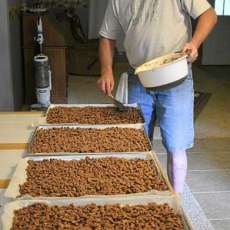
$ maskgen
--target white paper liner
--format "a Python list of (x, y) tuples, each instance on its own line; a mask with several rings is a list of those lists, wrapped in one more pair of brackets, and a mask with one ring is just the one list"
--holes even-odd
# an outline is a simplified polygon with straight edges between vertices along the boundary
[[(38, 121), (37, 124), (32, 124), (33, 127), (40, 125), (46, 125), (50, 123), (47, 123), (46, 118), (47, 117), (49, 112), (50, 112), (50, 109), (58, 107), (64, 107), (69, 108), (74, 107), (78, 108), (91, 107), (99, 107), (103, 108), (108, 107), (115, 107), (115, 105), (113, 104), (51, 104), (47, 110), (45, 116), (41, 117)], [(142, 118), (144, 122), (144, 120), (143, 114), (140, 108), (137, 103), (132, 103), (134, 104), (125, 104), (125, 106), (133, 108), (137, 108), (140, 112), (141, 118)], [(73, 124), (77, 125), (80, 123), (75, 122), (73, 123), (62, 123), (62, 125), (68, 125)], [(136, 123), (138, 124), (142, 124), (145, 122), (141, 123)], [(59, 125), (57, 124), (50, 124), (53, 125)], [(88, 125), (86, 124), (80, 124), (83, 125)]]
[(76, 200), (76, 199), (49, 200), (19, 200), (8, 204), (4, 206), (3, 214), (1, 218), (1, 226), (0, 226), (2, 230), (9, 230), (12, 226), (14, 214), (14, 211), (31, 205), (37, 203), (44, 203), (48, 205), (59, 205), (61, 206), (73, 204), (77, 206), (84, 206), (88, 204), (92, 204), (93, 203), (97, 205), (115, 204), (126, 205), (144, 205), (149, 203), (153, 203), (162, 204), (167, 203), (170, 207), (174, 209), (176, 213), (182, 215), (183, 221), (185, 227), (184, 230), (195, 230), (192, 225), (190, 219), (186, 215), (182, 208), (180, 203), (176, 196), (173, 195), (169, 196), (148, 195), (144, 196), (137, 196), (129, 197), (125, 196), (119, 197), (113, 197), (109, 196), (105, 198), (84, 198)]
[[(50, 159), (71, 160), (79, 160), (84, 159), (88, 157), (95, 159), (109, 157), (113, 157), (129, 159), (138, 159), (151, 160), (155, 163), (153, 163), (153, 167), (156, 167), (159, 176), (167, 185), (169, 189), (165, 191), (151, 190), (147, 192), (142, 193), (138, 193), (128, 194), (127, 197), (131, 196), (151, 194), (165, 195), (169, 195), (173, 193), (173, 190), (159, 163), (155, 154), (145, 153), (135, 154), (129, 153), (131, 154), (108, 154), (104, 155), (74, 156), (58, 156), (54, 157), (50, 156), (46, 157), (28, 157), (20, 160), (15, 172), (5, 193), (5, 197), (12, 199), (48, 199), (46, 198), (53, 199), (60, 199), (60, 197), (33, 197), (29, 195), (25, 195), (21, 197), (20, 198), (19, 186), (25, 183), (27, 179), (26, 170), (28, 165), (28, 161), (31, 160), (37, 161), (41, 161), (45, 159)], [(82, 197), (103, 197), (105, 198), (109, 196), (107, 195), (87, 195)], [(121, 194), (119, 195), (108, 195), (111, 197), (115, 196), (116, 197), (122, 196), (125, 194)], [(67, 196), (67, 199), (71, 199), (72, 197), (68, 198)], [(77, 200), (80, 197), (76, 197)]]
[[(28, 156), (54, 156), (73, 155), (93, 155), (96, 153), (84, 153), (72, 152), (74, 153), (66, 152), (60, 152), (40, 153), (32, 153), (31, 149), (33, 143), (32, 143), (37, 131), (40, 129), (44, 129), (61, 128), (73, 128), (89, 129), (87, 128), (96, 129), (116, 128), (128, 128), (139, 129), (143, 130), (143, 131), (150, 146), (151, 148), (152, 146), (146, 133), (144, 128), (144, 124), (119, 124), (115, 125), (111, 124), (105, 125), (70, 125), (72, 124), (65, 125), (61, 124), (59, 125), (39, 125), (35, 130), (33, 134), (31, 135), (28, 147)], [(97, 153), (95, 154), (108, 154), (112, 152), (101, 152)], [(126, 152), (117, 152), (118, 154), (121, 153), (128, 153)], [(152, 151), (147, 151), (144, 153), (149, 153)], [(131, 152), (134, 153), (141, 153), (139, 152)]]
[(17, 166), (12, 178), (9, 185), (8, 186), (4, 195), (5, 195), (6, 198), (18, 198), (16, 197), (20, 195), (19, 189), (19, 185), (21, 185), (25, 183), (27, 179), (26, 169), (28, 165), (28, 160), (25, 158), (21, 159), (20, 159)]

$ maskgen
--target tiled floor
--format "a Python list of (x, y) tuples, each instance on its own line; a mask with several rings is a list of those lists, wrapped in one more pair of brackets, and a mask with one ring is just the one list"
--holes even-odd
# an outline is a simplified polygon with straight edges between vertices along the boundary
[(200, 115), (196, 122), (196, 126), (197, 138), (223, 138), (230, 137), (230, 67), (216, 67), (195, 67), (193, 73), (194, 71), (195, 88), (199, 91), (207, 92), (212, 93), (211, 99), (206, 107)]
[(222, 67), (208, 66), (210, 67), (194, 68), (195, 84), (196, 89), (212, 93), (212, 97), (208, 104), (196, 122), (197, 140), (195, 147), (189, 152), (189, 168), (187, 182), (197, 200), (198, 201), (216, 230), (230, 230), (230, 156), (230, 66)]
[[(220, 139), (208, 138), (210, 139), (202, 139), (201, 144), (198, 139), (194, 148), (189, 151), (188, 156), (188, 168), (187, 183), (194, 196), (200, 205), (203, 209), (207, 217), (213, 225), (216, 230), (229, 230), (230, 228), (230, 184), (230, 138)], [(166, 165), (166, 155), (164, 149), (159, 141), (155, 141), (156, 145), (155, 146), (156, 151), (159, 153), (158, 156), (165, 169)]]

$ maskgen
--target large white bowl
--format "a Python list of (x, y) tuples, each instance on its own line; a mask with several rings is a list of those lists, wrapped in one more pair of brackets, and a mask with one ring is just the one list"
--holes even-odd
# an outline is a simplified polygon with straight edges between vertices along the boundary
[(147, 88), (151, 88), (158, 87), (172, 83), (180, 80), (184, 78), (188, 75), (188, 70), (187, 55), (183, 53), (171, 53), (152, 60), (143, 64), (136, 69), (135, 74), (137, 74), (143, 86)]

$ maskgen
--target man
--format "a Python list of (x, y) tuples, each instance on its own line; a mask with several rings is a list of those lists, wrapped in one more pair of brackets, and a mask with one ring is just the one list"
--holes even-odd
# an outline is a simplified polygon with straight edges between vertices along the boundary
[[(189, 73), (186, 79), (180, 84), (163, 89), (150, 90), (143, 87), (136, 76), (133, 76), (133, 69), (142, 64), (156, 57), (172, 52), (181, 50), (190, 52), (189, 60), (192, 62), (196, 60), (198, 56), (198, 49), (213, 28), (217, 21), (217, 17), (214, 10), (206, 0), (110, 0), (100, 32), (100, 47), (99, 52), (101, 64), (101, 76), (98, 82), (100, 89), (106, 94), (111, 94), (114, 86), (114, 80), (112, 68), (113, 62), (113, 54), (116, 40), (119, 38), (122, 31), (124, 34), (124, 47), (131, 67), (129, 71), (129, 103), (139, 103), (143, 112), (145, 120), (145, 128), (150, 138), (153, 138), (153, 125), (154, 115), (156, 114), (158, 123), (160, 127), (164, 145), (168, 152), (167, 167), (168, 177), (173, 186), (175, 192), (182, 193), (187, 170), (187, 160), (186, 149), (193, 147), (194, 137), (193, 116), (194, 94), (191, 68), (189, 68)], [(198, 20), (194, 34), (192, 35), (191, 17)]]

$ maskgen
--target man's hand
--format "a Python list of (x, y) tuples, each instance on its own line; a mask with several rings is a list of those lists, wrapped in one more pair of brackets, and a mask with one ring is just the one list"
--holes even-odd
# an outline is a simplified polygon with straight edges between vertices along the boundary
[(111, 95), (112, 91), (114, 87), (113, 67), (113, 55), (115, 47), (115, 40), (111, 40), (106, 38), (101, 37), (100, 39), (99, 52), (99, 57), (101, 65), (101, 76), (97, 82), (98, 86), (104, 94)]
[(199, 16), (196, 28), (192, 39), (191, 42), (187, 43), (185, 46), (183, 50), (184, 52), (188, 51), (190, 53), (189, 58), (188, 58), (190, 62), (193, 62), (197, 59), (198, 55), (198, 49), (207, 37), (208, 35), (214, 27), (217, 21), (217, 17), (214, 9), (211, 7), (202, 14)]
[(192, 41), (188, 43), (184, 46), (183, 51), (184, 52), (188, 54), (188, 61), (192, 63), (193, 62), (197, 59), (198, 55), (198, 49), (196, 45), (195, 45)]
[(99, 78), (98, 83), (97, 81), (98, 86), (103, 93), (109, 95), (111, 95), (114, 87), (114, 78), (112, 74), (105, 74), (103, 75)]

